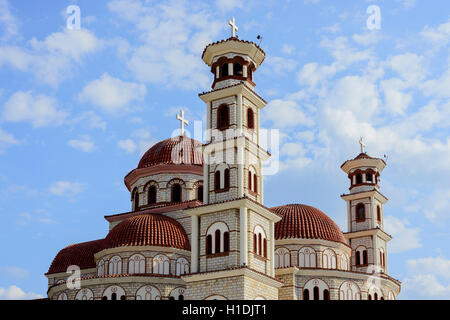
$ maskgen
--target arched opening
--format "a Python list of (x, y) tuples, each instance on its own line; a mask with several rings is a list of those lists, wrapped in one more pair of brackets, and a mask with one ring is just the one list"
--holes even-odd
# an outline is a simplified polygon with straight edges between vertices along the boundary
[(111, 298), (111, 300), (117, 300), (117, 294), (116, 293), (112, 293)]
[(219, 253), (220, 251), (220, 243), (221, 233), (219, 229), (215, 231), (215, 253)]
[(220, 172), (219, 170), (215, 172), (214, 179), (214, 187), (215, 191), (220, 190)]
[(359, 251), (356, 251), (355, 257), (356, 261), (355, 262), (356, 266), (359, 266), (361, 264), (360, 253)]
[(251, 190), (252, 190), (252, 174), (250, 170), (248, 173), (248, 189)]
[(206, 240), (206, 254), (211, 254), (212, 252), (212, 237), (211, 235), (207, 235)]
[(320, 300), (319, 295), (319, 289), (316, 285), (313, 289), (313, 299), (316, 300)]
[(364, 250), (363, 253), (363, 264), (366, 265), (368, 264), (368, 261), (367, 250)]
[(323, 293), (324, 299), (325, 300), (330, 300), (329, 291), (328, 289), (325, 289)]
[(201, 201), (202, 203), (203, 201), (203, 186), (199, 186), (197, 189), (197, 200)]
[(221, 66), (221, 77), (225, 77), (229, 75), (228, 70), (228, 63), (223, 63)]
[(309, 300), (309, 291), (308, 289), (304, 289), (303, 292), (303, 300)]
[(107, 300), (107, 298), (108, 297), (104, 296), (103, 295), (102, 300)]
[(253, 244), (254, 244), (253, 249), (255, 250), (253, 250), (256, 255), (257, 253), (257, 236), (255, 233), (253, 237), (254, 238), (253, 241), (254, 239)]
[(180, 184), (176, 183), (177, 184), (173, 184), (171, 188), (171, 194), (172, 202), (181, 202), (182, 200), (182, 189)]
[(258, 235), (258, 254), (261, 255), (262, 255), (262, 235), (260, 232)]
[(229, 126), (229, 109), (228, 105), (222, 105), (218, 108), (217, 117), (217, 126), (219, 130), (223, 130), (228, 128)]
[(365, 208), (364, 204), (360, 203), (356, 206), (356, 221), (359, 222), (364, 221), (365, 219)]
[(139, 209), (139, 195), (138, 190), (136, 187), (133, 191), (132, 195), (133, 201), (134, 211), (138, 211)]
[(228, 168), (224, 170), (224, 188), (227, 189), (230, 187), (230, 171)]
[(254, 129), (254, 113), (252, 109), (250, 108), (248, 108), (247, 111), (247, 125), (249, 129)]
[(229, 252), (230, 248), (230, 241), (229, 232), (224, 232), (224, 252)]
[(238, 64), (237, 62), (233, 64), (233, 75), (238, 76), (243, 76), (243, 67), (239, 62)]
[(178, 298), (178, 300), (184, 300), (184, 295), (182, 295), (180, 294)]
[(356, 176), (356, 184), (362, 184), (362, 174), (360, 173), (359, 172)]
[(157, 191), (156, 186), (152, 185), (153, 186), (150, 186), (148, 193), (148, 204), (155, 204), (157, 200)]
[(374, 293), (374, 300), (378, 300), (378, 294), (376, 293)]
[(267, 257), (267, 240), (268, 239), (264, 238), (263, 243), (263, 255), (266, 259)]
[(120, 300), (126, 300), (126, 296), (124, 295), (123, 294), (120, 298)]
[(366, 175), (366, 182), (372, 182), (372, 172), (367, 172)]
[(258, 186), (257, 188), (258, 184), (257, 176), (255, 173), (253, 176), (253, 190), (256, 194), (258, 191)]
[(381, 209), (379, 205), (377, 207), (377, 221), (380, 222), (381, 222)]
[(368, 294), (368, 300), (372, 300), (372, 298), (370, 294)]
[(170, 300), (174, 300), (176, 299), (172, 296), (171, 296), (167, 299)]

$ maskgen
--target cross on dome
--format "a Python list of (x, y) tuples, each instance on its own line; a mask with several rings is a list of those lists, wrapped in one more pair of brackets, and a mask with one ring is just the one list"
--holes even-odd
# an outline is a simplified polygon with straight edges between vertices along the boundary
[(180, 128), (181, 132), (180, 135), (183, 136), (184, 136), (185, 132), (185, 128), (184, 127), (185, 125), (189, 125), (189, 121), (187, 121), (184, 117), (184, 110), (182, 109), (181, 108), (180, 113), (181, 115), (176, 114), (176, 119), (180, 121)]
[(231, 27), (231, 37), (235, 37), (235, 32), (239, 31), (238, 30), (238, 28), (235, 23), (235, 19), (233, 16), (232, 18), (228, 23)]
[(360, 137), (359, 143), (361, 147), (361, 153), (364, 153), (365, 152), (364, 149), (366, 145), (363, 143), (363, 137)]

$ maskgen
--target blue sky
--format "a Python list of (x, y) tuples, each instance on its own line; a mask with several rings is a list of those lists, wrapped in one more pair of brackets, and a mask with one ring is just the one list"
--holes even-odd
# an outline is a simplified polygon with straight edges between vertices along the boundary
[[(364, 135), (369, 155), (388, 156), (387, 166), (381, 177), (381, 191), (390, 199), (385, 208), (385, 229), (395, 238), (390, 242), (388, 260), (390, 274), (403, 282), (401, 299), (446, 299), (450, 297), (450, 210), (450, 58), (450, 2), (442, 1), (399, 0), (383, 1), (333, 1), (319, 0), (289, 1), (221, 0), (207, 2), (124, 0), (98, 1), (0, 0), (0, 215), (2, 230), (0, 234), (0, 299), (45, 296), (47, 285), (44, 275), (57, 251), (69, 244), (103, 238), (109, 229), (103, 215), (129, 211), (130, 198), (122, 178), (136, 166), (142, 153), (155, 142), (169, 137), (179, 124), (174, 118), (179, 108), (185, 108), (187, 119), (203, 121), (206, 107), (196, 94), (210, 89), (212, 77), (200, 56), (206, 44), (229, 37), (228, 19), (235, 16), (241, 39), (256, 41), (257, 34), (263, 35), (261, 46), (268, 56), (254, 76), (257, 92), (269, 102), (261, 115), (264, 128), (281, 130), (280, 172), (265, 178), (265, 205), (270, 206), (292, 203), (305, 203), (322, 209), (346, 231), (345, 203), (339, 196), (348, 191), (348, 179), (339, 166), (359, 153), (359, 137)], [(81, 30), (68, 30), (66, 8), (73, 3), (81, 8)], [(381, 29), (367, 29), (367, 7), (377, 4), (381, 14)]]

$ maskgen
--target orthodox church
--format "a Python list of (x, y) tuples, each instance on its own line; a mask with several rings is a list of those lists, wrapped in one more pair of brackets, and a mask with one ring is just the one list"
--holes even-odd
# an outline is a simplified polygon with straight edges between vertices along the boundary
[[(231, 37), (208, 45), (201, 56), (213, 75), (212, 90), (198, 94), (206, 105), (207, 134), (205, 144), (187, 137), (183, 132), (186, 121), (183, 114), (177, 117), (182, 125), (182, 135), (156, 143), (142, 157), (138, 165), (125, 176), (124, 182), (130, 193), (131, 211), (105, 216), (110, 228), (105, 238), (71, 245), (59, 251), (46, 274), (48, 281), (48, 298), (58, 300), (191, 300), (214, 299), (321, 300), (369, 300), (396, 299), (400, 291), (400, 282), (388, 275), (387, 243), (392, 238), (384, 230), (384, 205), (388, 199), (380, 192), (379, 177), (386, 164), (384, 160), (367, 155), (361, 140), (361, 153), (340, 165), (350, 181), (349, 192), (340, 196), (347, 204), (347, 232), (343, 232), (334, 221), (319, 209), (305, 204), (291, 204), (269, 208), (264, 205), (262, 165), (272, 155), (260, 146), (260, 110), (266, 106), (266, 101), (256, 93), (253, 75), (265, 58), (265, 53), (257, 44), (239, 39), (235, 34), (237, 28), (234, 19), (230, 20)], [(78, 266), (81, 272), (78, 289), (69, 285), (68, 267)]]

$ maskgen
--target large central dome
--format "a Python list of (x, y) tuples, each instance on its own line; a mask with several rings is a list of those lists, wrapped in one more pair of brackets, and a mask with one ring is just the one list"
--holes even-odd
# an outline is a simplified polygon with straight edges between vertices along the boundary
[(152, 146), (142, 157), (138, 165), (138, 169), (144, 168), (161, 164), (179, 164), (196, 165), (203, 166), (203, 159), (201, 147), (202, 143), (196, 140), (183, 136), (178, 136), (178, 137), (166, 139)]
[(282, 220), (275, 224), (275, 237), (277, 240), (294, 238), (313, 239), (320, 239), (337, 242), (346, 243), (343, 233), (334, 221), (324, 213), (318, 209), (311, 206), (300, 204), (291, 204), (272, 208), (270, 209), (282, 216)]

